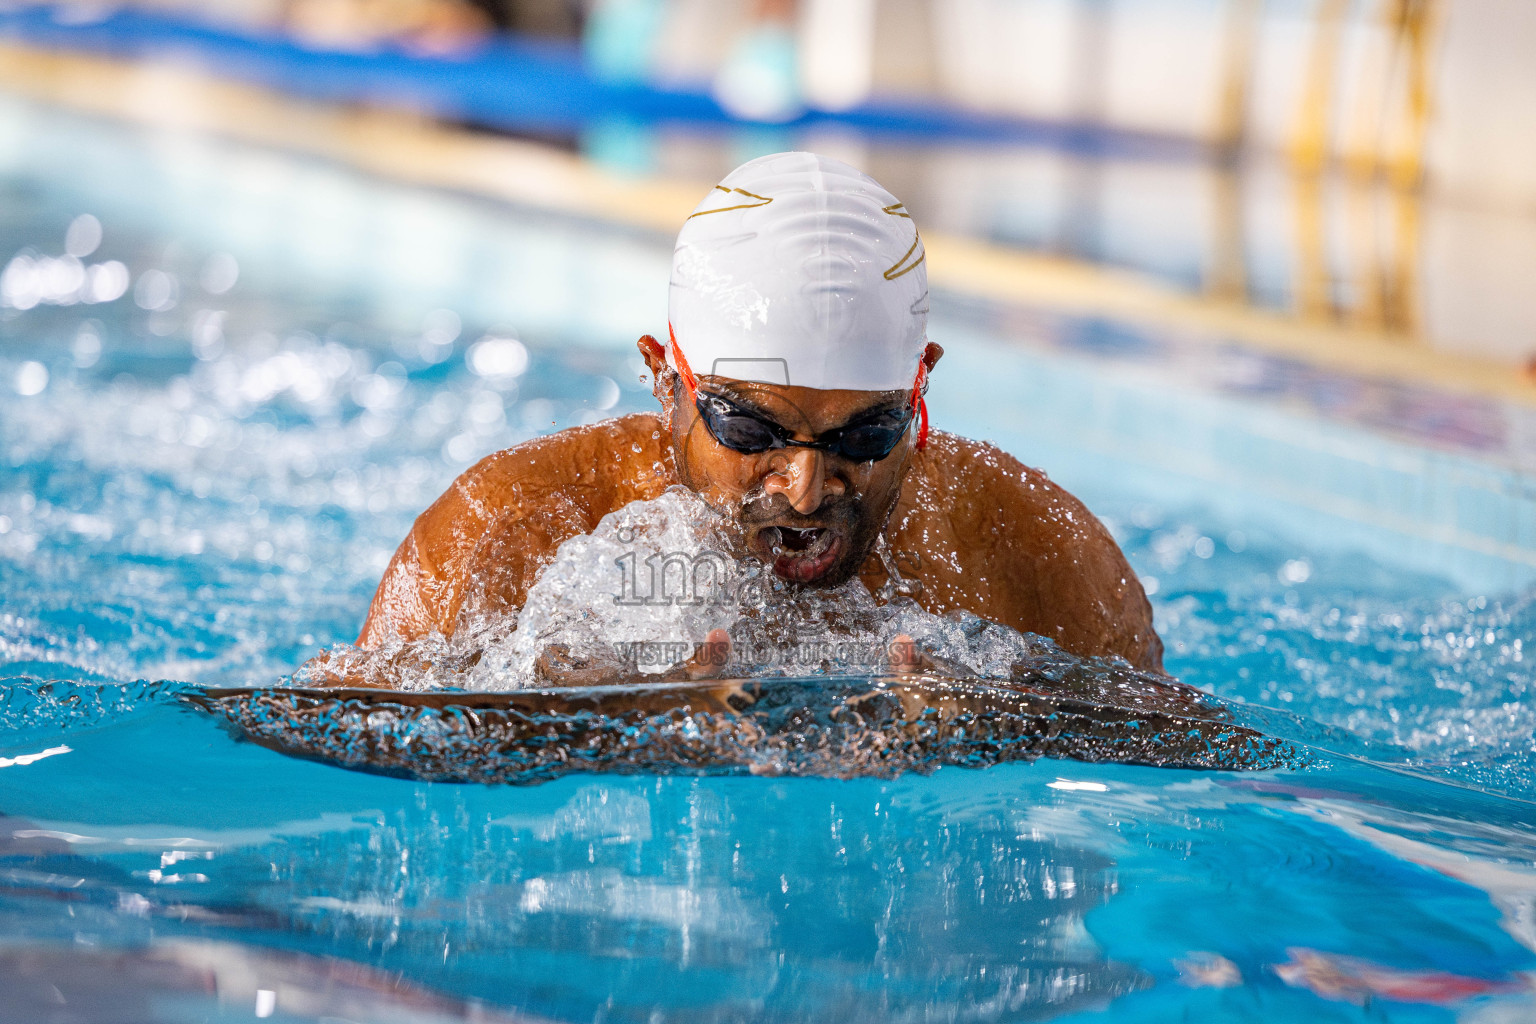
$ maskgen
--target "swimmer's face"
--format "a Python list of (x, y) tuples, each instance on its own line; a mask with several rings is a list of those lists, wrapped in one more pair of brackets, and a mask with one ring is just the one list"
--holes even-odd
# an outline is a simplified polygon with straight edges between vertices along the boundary
[[(674, 372), (667, 368), (660, 344), (647, 337), (639, 345), (657, 381), (657, 394), (671, 423), (675, 462), (680, 480), (713, 506), (739, 519), (748, 550), (788, 581), (817, 586), (837, 586), (858, 574), (895, 506), (914, 451), (916, 427), (903, 430), (894, 448), (885, 457), (860, 459), (841, 452), (789, 446), (754, 453), (737, 451), (716, 439)], [(741, 423), (748, 436), (761, 436), (762, 427), (798, 441), (826, 439), (843, 430), (844, 448), (853, 448), (910, 419), (911, 391), (825, 390), (748, 382), (706, 376), (698, 379), (701, 393), (723, 397), (731, 410), (747, 413), (763, 426)], [(931, 344), (925, 357), (931, 368), (943, 350)]]

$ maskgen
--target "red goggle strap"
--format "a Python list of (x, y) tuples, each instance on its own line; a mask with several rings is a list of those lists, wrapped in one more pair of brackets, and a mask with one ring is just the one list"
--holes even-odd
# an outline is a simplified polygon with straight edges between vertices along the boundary
[(669, 321), (668, 327), (670, 343), (674, 367), (681, 376), (691, 399), (697, 395), (697, 380), (681, 350), (676, 338), (674, 329)]
[[(929, 433), (929, 422), (924, 393), (926, 382), (927, 365), (925, 361), (920, 360), (914, 382), (912, 404), (918, 420), (919, 429), (915, 447), (920, 451), (926, 449)], [(674, 366), (682, 378), (691, 398), (697, 395), (697, 380), (677, 342), (674, 329), (669, 321), (669, 338)]]
[(913, 398), (913, 406), (918, 417), (919, 427), (918, 435), (915, 446), (920, 452), (926, 448), (929, 431), (929, 423), (924, 394), (926, 379), (927, 366), (925, 361), (920, 360), (914, 383)]

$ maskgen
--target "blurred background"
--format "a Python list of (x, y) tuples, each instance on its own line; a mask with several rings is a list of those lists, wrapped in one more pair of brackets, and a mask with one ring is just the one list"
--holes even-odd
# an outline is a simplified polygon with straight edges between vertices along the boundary
[[(9, 665), (64, 664), (109, 678), (268, 680), (355, 631), (386, 561), (415, 516), (477, 458), (540, 433), (653, 406), (633, 339), (665, 330), (669, 252), (678, 227), (713, 183), (745, 158), (789, 148), (815, 149), (864, 168), (905, 201), (922, 229), (934, 301), (929, 333), (949, 350), (929, 400), (937, 425), (998, 443), (1080, 494), (1112, 529), (1149, 587), (1174, 670), (1196, 679), (1195, 651), (1224, 652), (1266, 606), (1321, 595), (1295, 628), (1308, 636), (1362, 594), (1530, 595), (1536, 574), (1536, 115), (1536, 7), (1525, 0), (265, 0), (0, 3), (0, 567), (0, 654)], [(1218, 623), (1195, 610), (1230, 600), (1244, 612)], [(1398, 616), (1412, 634), (1440, 613)]]
[[(818, 148), (867, 168), (916, 210), (925, 230), (1137, 273), (1180, 292), (1363, 331), (1528, 372), (1536, 352), (1536, 186), (1536, 8), (1522, 0), (214, 0), (123, 3), (78, 2), (0, 6), (8, 85), (24, 93), (70, 70), (26, 65), (15, 49), (132, 60), (148, 78), (164, 67), (273, 88), (289, 96), (368, 106), (577, 152), (614, 174), (709, 184), (746, 156), (787, 147)], [(196, 79), (163, 77), (114, 96), (116, 112), (158, 117), (208, 98)]]

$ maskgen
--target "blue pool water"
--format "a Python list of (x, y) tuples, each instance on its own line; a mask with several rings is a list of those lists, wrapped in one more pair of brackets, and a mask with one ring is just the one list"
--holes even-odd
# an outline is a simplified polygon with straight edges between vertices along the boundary
[(383, 565), (415, 515), (476, 457), (554, 428), (649, 407), (632, 339), (663, 324), (668, 241), (358, 178), (332, 167), (171, 135), (144, 135), (5, 100), (0, 106), (0, 259), (9, 269), (0, 310), (0, 987), (0, 1020), (716, 1020), (1529, 1021), (1536, 1012), (1536, 731), (1529, 649), (1536, 640), (1536, 483), (1519, 458), (1519, 412), (1330, 378), (1155, 331), (936, 299), (932, 335), (949, 350), (930, 397), (936, 424), (994, 440), (1073, 488), (1109, 523), (1151, 590), (1171, 672), (1232, 702), (1237, 716), (1311, 747), (1315, 764), (1293, 772), (1217, 773), (1052, 761), (877, 779), (574, 775), (528, 788), (430, 784), (353, 773), (244, 744), (174, 697), (188, 686), (271, 685), (324, 645), (352, 639)]

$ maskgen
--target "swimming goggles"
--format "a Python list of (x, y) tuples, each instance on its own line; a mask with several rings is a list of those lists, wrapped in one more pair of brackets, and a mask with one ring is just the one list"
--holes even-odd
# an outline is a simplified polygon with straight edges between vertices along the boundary
[(802, 448), (821, 450), (853, 462), (870, 462), (885, 459), (897, 446), (913, 421), (913, 410), (909, 407), (882, 410), (820, 435), (812, 441), (795, 440), (784, 427), (767, 419), (722, 395), (700, 390), (695, 392), (695, 404), (711, 436), (724, 447), (741, 454), (759, 454), (773, 449)]
[(884, 411), (824, 434), (810, 442), (795, 441), (782, 426), (766, 419), (723, 396), (702, 391), (677, 342), (675, 332), (669, 323), (669, 339), (673, 362), (682, 385), (693, 398), (710, 434), (723, 446), (744, 454), (757, 454), (777, 448), (798, 447), (822, 450), (856, 462), (868, 462), (883, 459), (893, 451), (914, 418), (919, 422), (915, 448), (919, 451), (926, 449), (929, 433), (928, 416), (924, 397), (927, 387), (927, 363), (919, 361), (913, 385), (911, 404), (904, 413), (894, 410)]

